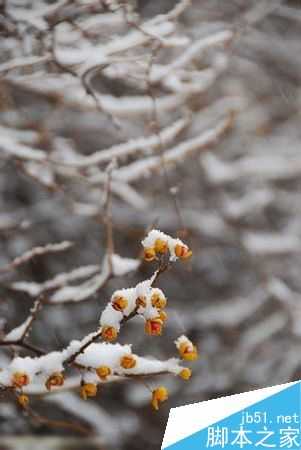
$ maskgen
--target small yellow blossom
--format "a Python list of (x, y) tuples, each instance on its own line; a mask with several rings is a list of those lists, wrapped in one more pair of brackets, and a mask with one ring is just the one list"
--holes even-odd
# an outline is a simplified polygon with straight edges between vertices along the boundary
[(148, 319), (145, 324), (145, 330), (146, 334), (153, 336), (159, 336), (162, 334), (163, 324), (162, 320), (159, 318), (155, 318), (153, 319)]
[(175, 255), (181, 259), (185, 260), (191, 257), (192, 256), (192, 252), (187, 246), (179, 244), (176, 244), (175, 249)]
[(186, 342), (182, 343), (181, 343), (179, 347), (179, 352), (182, 358), (183, 359), (189, 361), (194, 361), (198, 359), (198, 352), (196, 346), (190, 343), (184, 343)]
[(88, 397), (92, 397), (96, 396), (97, 392), (97, 385), (92, 383), (86, 383), (82, 385), (80, 391), (80, 395), (82, 399), (87, 400)]
[(191, 370), (188, 368), (184, 368), (184, 370), (183, 368), (179, 374), (180, 377), (184, 380), (189, 380), (191, 378), (192, 374)]
[(29, 402), (29, 397), (27, 395), (23, 394), (22, 394), (17, 397), (17, 400), (19, 404), (22, 408), (26, 408), (28, 406)]
[(110, 376), (112, 372), (110, 367), (106, 366), (101, 366), (97, 368), (96, 371), (97, 374), (100, 379), (104, 380), (109, 376)]
[(159, 387), (152, 392), (152, 397), (151, 404), (154, 409), (157, 410), (159, 409), (159, 404), (167, 400), (168, 398), (168, 392), (166, 388), (162, 386), (160, 387)]
[(165, 254), (167, 252), (168, 248), (167, 242), (165, 240), (158, 238), (155, 242), (155, 251), (156, 253)]
[(110, 342), (116, 340), (118, 333), (116, 328), (112, 326), (104, 326), (102, 329), (102, 337), (105, 341), (109, 341)]
[(144, 249), (144, 257), (145, 261), (150, 262), (156, 259), (156, 255), (155, 248), (153, 247), (149, 247)]
[(50, 390), (51, 390), (52, 387), (61, 386), (64, 384), (64, 378), (63, 374), (59, 372), (55, 372), (48, 378), (45, 384), (47, 389)]
[(156, 308), (161, 309), (165, 308), (167, 303), (167, 299), (161, 294), (157, 292), (154, 292), (151, 297), (152, 306)]
[(17, 388), (20, 388), (29, 384), (30, 380), (29, 375), (24, 372), (15, 372), (12, 376), (12, 385)]
[(136, 359), (133, 355), (129, 354), (128, 354), (126, 355), (125, 355), (121, 358), (120, 363), (121, 367), (122, 367), (125, 369), (131, 369), (135, 367), (137, 363)]
[(112, 302), (112, 305), (115, 310), (118, 311), (122, 312), (128, 306), (128, 302), (126, 298), (121, 296), (118, 296), (114, 298)]

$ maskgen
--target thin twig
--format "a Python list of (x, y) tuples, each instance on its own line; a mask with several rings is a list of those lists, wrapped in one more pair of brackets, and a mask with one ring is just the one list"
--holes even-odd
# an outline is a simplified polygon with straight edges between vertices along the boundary
[(106, 171), (107, 175), (106, 194), (104, 206), (105, 215), (106, 233), (106, 244), (107, 254), (109, 269), (109, 273), (112, 274), (113, 272), (113, 263), (112, 259), (114, 252), (113, 224), (112, 219), (112, 193), (111, 189), (112, 173), (114, 169), (115, 164), (114, 160), (108, 167)]

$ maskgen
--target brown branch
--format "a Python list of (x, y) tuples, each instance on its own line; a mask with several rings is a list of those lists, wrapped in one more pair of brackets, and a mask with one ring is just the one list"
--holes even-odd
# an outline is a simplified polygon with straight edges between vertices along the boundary
[[(41, 309), (42, 305), (46, 298), (42, 295), (34, 302), (34, 304), (30, 311), (30, 314), (24, 323), (28, 322), (21, 336), (16, 340), (4, 338), (0, 343), (0, 346), (16, 346), (30, 351), (34, 353), (38, 356), (44, 355), (45, 353), (43, 350), (29, 343), (25, 340), (33, 324), (34, 320), (36, 320), (38, 313)], [(9, 338), (9, 334), (15, 330), (19, 328), (17, 327), (10, 331), (7, 335)], [(19, 326), (22, 327), (22, 324)]]
[(106, 235), (106, 241), (107, 253), (109, 269), (110, 274), (114, 273), (113, 272), (113, 266), (112, 257), (114, 253), (114, 241), (113, 234), (112, 211), (112, 193), (111, 189), (112, 173), (114, 169), (114, 163), (113, 160), (107, 169), (106, 197), (104, 207), (105, 213)]
[(10, 263), (0, 269), (0, 273), (8, 272), (27, 262), (34, 258), (34, 257), (43, 255), (49, 253), (64, 251), (69, 248), (74, 244), (68, 241), (64, 241), (57, 244), (48, 244), (44, 246), (39, 246), (32, 249), (26, 252), (22, 255), (16, 258)]
[(0, 346), (15, 346), (20, 347), (24, 349), (28, 350), (34, 353), (38, 356), (41, 356), (45, 354), (45, 351), (41, 349), (34, 345), (33, 345), (21, 340), (16, 340), (18, 341), (0, 341)]
[(50, 426), (48, 427), (59, 428), (63, 428), (73, 430), (85, 435), (91, 435), (91, 429), (87, 428), (76, 422), (63, 421), (57, 420), (53, 420), (46, 417), (40, 415), (35, 412), (30, 408), (26, 408), (26, 411), (31, 419), (36, 422), (42, 424)]
[(151, 80), (151, 74), (154, 62), (155, 57), (162, 47), (161, 41), (158, 41), (156, 46), (153, 47), (152, 50), (147, 72), (147, 90), (153, 104), (152, 119), (152, 123), (154, 131), (157, 135), (159, 144), (158, 148), (161, 160), (162, 166), (163, 171), (162, 172), (164, 179), (167, 191), (172, 201), (178, 220), (180, 230), (186, 229), (181, 212), (176, 194), (174, 193), (169, 179), (164, 152), (164, 145), (161, 136), (161, 127), (159, 124), (157, 102), (155, 94)]
[(30, 331), (34, 321), (36, 320), (38, 313), (41, 310), (43, 302), (46, 300), (42, 294), (34, 303), (33, 307), (30, 311), (31, 315), (30, 313), (29, 321), (27, 325), (21, 338), (21, 341), (25, 341), (24, 340)]

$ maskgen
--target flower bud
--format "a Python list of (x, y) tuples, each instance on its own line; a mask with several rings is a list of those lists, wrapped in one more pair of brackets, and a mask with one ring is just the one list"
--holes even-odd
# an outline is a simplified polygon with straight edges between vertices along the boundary
[(167, 400), (168, 398), (168, 392), (166, 388), (162, 386), (153, 391), (152, 393), (152, 397), (151, 404), (154, 409), (157, 410), (159, 409), (159, 404)]
[(183, 368), (179, 374), (180, 377), (184, 380), (189, 380), (191, 377), (192, 373), (190, 369), (188, 368), (184, 368), (184, 370)]
[(167, 242), (165, 240), (158, 238), (155, 242), (155, 251), (156, 253), (165, 254), (167, 252), (168, 248)]
[(127, 355), (125, 355), (121, 358), (120, 363), (121, 367), (122, 367), (125, 369), (131, 369), (135, 367), (137, 363), (136, 359), (133, 355), (129, 354)]
[(126, 298), (121, 296), (118, 296), (114, 298), (112, 302), (112, 306), (116, 311), (120, 311), (121, 312), (128, 306), (128, 302)]
[(87, 400), (88, 397), (92, 397), (96, 396), (97, 392), (97, 385), (92, 383), (84, 383), (81, 387), (80, 391), (80, 395), (82, 399)]
[(30, 380), (28, 375), (24, 372), (15, 372), (12, 377), (12, 385), (17, 388), (20, 388), (29, 384)]
[(198, 359), (198, 352), (196, 346), (195, 346), (192, 344), (187, 343), (183, 342), (185, 343), (181, 343), (179, 347), (179, 352), (182, 358), (183, 359), (189, 361), (194, 361)]
[(151, 302), (153, 307), (160, 309), (161, 309), (165, 308), (167, 303), (167, 299), (161, 294), (157, 292), (154, 292), (151, 297)]
[(156, 253), (154, 247), (149, 247), (144, 249), (144, 257), (145, 261), (150, 262), (156, 259)]
[(97, 374), (100, 379), (104, 380), (109, 376), (110, 376), (112, 372), (110, 367), (106, 366), (101, 366), (97, 368), (96, 371)]
[(116, 340), (118, 333), (116, 328), (112, 326), (104, 326), (102, 329), (102, 337), (105, 341), (109, 341), (110, 342)]
[(145, 324), (145, 330), (146, 334), (153, 336), (160, 336), (162, 333), (163, 323), (161, 319), (159, 318), (155, 318), (153, 319), (148, 319)]
[(64, 384), (64, 378), (63, 374), (59, 372), (55, 372), (48, 378), (45, 384), (47, 389), (50, 390), (51, 390), (52, 387), (61, 386)]
[(29, 402), (29, 397), (27, 395), (23, 394), (22, 394), (17, 397), (17, 400), (19, 404), (22, 408), (26, 408), (28, 406)]
[(191, 257), (192, 256), (192, 252), (187, 246), (180, 244), (176, 244), (175, 249), (175, 255), (179, 258), (185, 260)]

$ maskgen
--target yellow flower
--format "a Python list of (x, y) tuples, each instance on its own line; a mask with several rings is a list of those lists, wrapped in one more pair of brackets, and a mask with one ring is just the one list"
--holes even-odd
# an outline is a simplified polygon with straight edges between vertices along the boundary
[(129, 354), (127, 355), (125, 355), (121, 358), (120, 363), (121, 367), (122, 367), (125, 369), (131, 369), (135, 367), (137, 363), (136, 359), (133, 355)]
[(183, 368), (179, 374), (180, 377), (184, 380), (189, 380), (191, 377), (192, 373), (190, 369), (188, 368), (184, 368), (184, 370)]
[(106, 366), (101, 366), (97, 368), (96, 371), (97, 374), (100, 379), (105, 380), (112, 372), (110, 367)]
[(121, 312), (128, 306), (128, 302), (127, 299), (121, 296), (118, 296), (114, 298), (112, 302), (112, 305), (114, 309)]
[(160, 309), (165, 308), (167, 303), (167, 299), (161, 294), (157, 292), (154, 292), (151, 297), (151, 302), (153, 307)]
[(136, 305), (137, 307), (141, 307), (145, 308), (147, 305), (145, 297), (138, 297), (136, 300)]
[(191, 257), (192, 256), (192, 252), (187, 246), (179, 244), (176, 244), (175, 249), (175, 255), (181, 259), (185, 260)]
[(45, 384), (47, 389), (50, 390), (51, 390), (52, 387), (58, 386), (62, 386), (64, 383), (64, 378), (63, 374), (59, 372), (55, 372), (48, 378)]
[(19, 404), (22, 408), (26, 408), (28, 406), (29, 402), (29, 397), (27, 395), (23, 394), (22, 394), (17, 397), (17, 400)]
[(12, 385), (17, 388), (20, 388), (29, 384), (30, 380), (29, 376), (24, 372), (15, 372), (12, 377)]
[(116, 340), (118, 333), (116, 328), (112, 326), (104, 326), (102, 329), (102, 338), (106, 341), (111, 341), (109, 342)]
[(148, 319), (145, 324), (145, 330), (146, 334), (153, 336), (159, 336), (162, 334), (163, 324), (162, 320), (159, 318), (155, 318), (153, 319)]
[(144, 249), (144, 257), (145, 261), (150, 262), (156, 259), (156, 253), (154, 247), (149, 247)]
[(159, 409), (159, 404), (167, 400), (168, 398), (168, 392), (166, 388), (162, 386), (160, 387), (159, 387), (152, 392), (152, 397), (151, 404), (154, 409), (157, 410)]
[(183, 342), (185, 343), (181, 343), (179, 347), (179, 352), (182, 358), (183, 359), (189, 361), (194, 361), (198, 359), (198, 352), (196, 346), (193, 345), (193, 344), (186, 342), (188, 343)]
[(167, 242), (162, 239), (158, 238), (155, 242), (155, 252), (158, 253), (163, 254), (167, 252), (168, 248)]
[(163, 322), (165, 322), (166, 321), (168, 317), (166, 312), (162, 310), (161, 310), (159, 314), (159, 319)]
[(86, 383), (82, 385), (80, 391), (80, 395), (82, 399), (87, 400), (88, 397), (92, 397), (96, 396), (97, 392), (97, 385), (92, 383)]

